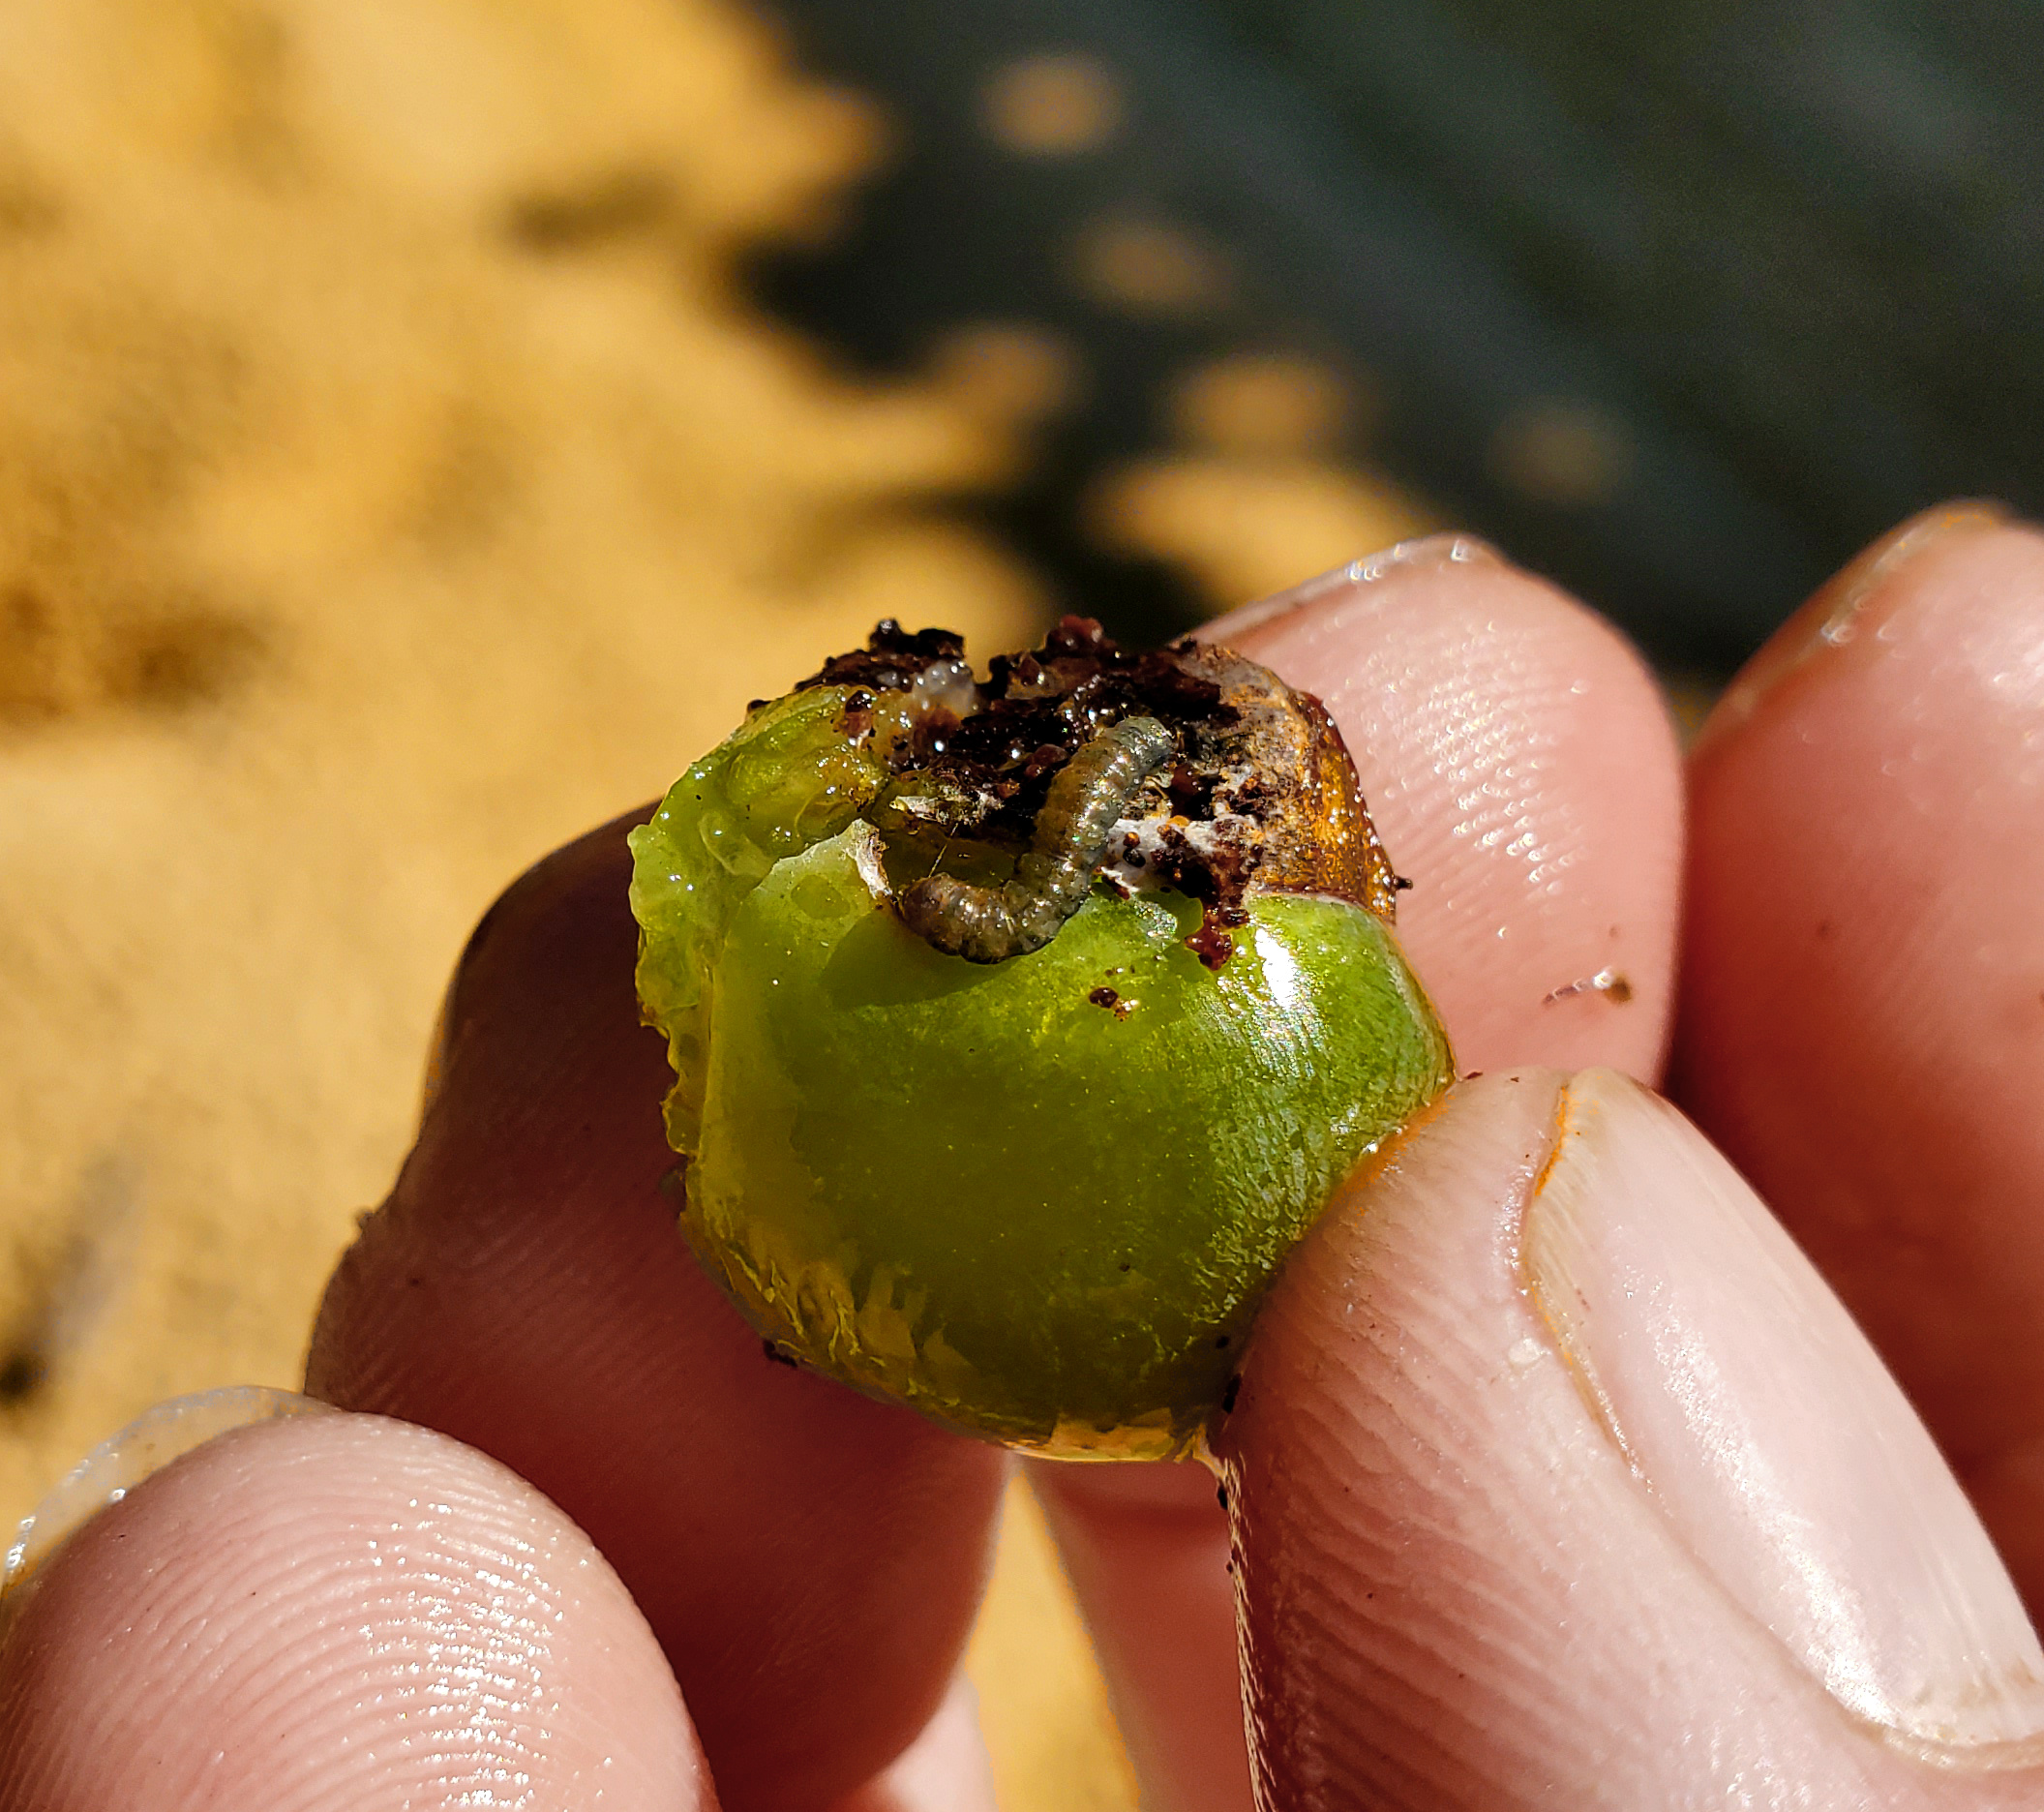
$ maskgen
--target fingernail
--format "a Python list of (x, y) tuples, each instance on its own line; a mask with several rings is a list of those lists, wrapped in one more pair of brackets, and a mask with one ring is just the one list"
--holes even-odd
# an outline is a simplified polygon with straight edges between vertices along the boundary
[(1865, 634), (1891, 596), (1893, 581), (1935, 552), (2005, 527), (2012, 518), (2007, 508), (1990, 500), (1961, 499), (1938, 505), (1913, 517), (1866, 549), (1823, 585), (1735, 676), (1695, 740), (1691, 752), (1699, 752), (1752, 716), (1761, 702), (1788, 677)]
[(0, 1568), (0, 1621), (15, 1611), (40, 1569), (69, 1537), (173, 1460), (236, 1428), (284, 1417), (333, 1412), (331, 1405), (300, 1394), (260, 1387), (229, 1387), (184, 1396), (155, 1405), (116, 1434), (93, 1449), (23, 1520)]
[(1378, 584), (1419, 572), (1477, 563), (1505, 564), (1502, 556), (1488, 543), (1465, 532), (1451, 531), (1409, 540), (1347, 562), (1282, 591), (1244, 606), (1201, 627), (1199, 640), (1219, 643), (1308, 607), (1332, 594), (1356, 587)]
[(1768, 1628), (1852, 1715), (1931, 1747), (2001, 1743), (2044, 1732), (2044, 1655), (2000, 1560), (1944, 1462), (1884, 1367), (1826, 1285), (1742, 1179), (1675, 1110), (1616, 1072), (1593, 1071), (1572, 1079), (1562, 1093), (1556, 1146), (1526, 1211), (1523, 1256), (1528, 1284), (1591, 1406), (1677, 1537), (1744, 1610)]

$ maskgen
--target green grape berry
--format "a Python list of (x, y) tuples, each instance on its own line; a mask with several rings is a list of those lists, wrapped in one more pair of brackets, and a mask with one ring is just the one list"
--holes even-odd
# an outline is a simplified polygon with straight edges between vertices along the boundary
[(883, 623), (867, 645), (769, 704), (685, 773), (632, 840), (641, 1004), (668, 1039), (676, 1081), (665, 1106), (694, 1251), (776, 1354), (980, 1434), (1058, 1457), (1156, 1458), (1186, 1452), (1223, 1393), (1255, 1309), (1280, 1260), (1353, 1165), (1453, 1078), (1448, 1042), (1391, 933), (1396, 886), (1338, 736), (1319, 704), (1229, 650), (1183, 643), (1144, 655), (1119, 650), (1091, 621), (1069, 618), (1033, 653), (996, 659), (977, 682), (955, 636)]

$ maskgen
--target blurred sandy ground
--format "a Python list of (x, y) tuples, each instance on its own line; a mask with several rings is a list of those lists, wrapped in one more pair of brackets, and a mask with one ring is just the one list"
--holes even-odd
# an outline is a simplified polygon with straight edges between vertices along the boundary
[[(761, 235), (827, 231), (834, 196), (885, 147), (885, 128), (861, 103), (803, 83), (761, 26), (710, 0), (11, 0), (0, 15), (0, 1519), (17, 1517), (87, 1446), (160, 1397), (226, 1382), (295, 1383), (313, 1303), (358, 1213), (381, 1195), (406, 1141), (436, 997), (467, 928), (505, 881), (548, 848), (664, 785), (742, 710), (886, 615), (963, 629), (980, 650), (1022, 644), (1053, 607), (1021, 572), (931, 503), (996, 483), (1025, 455), (1033, 391), (969, 360), (914, 388), (858, 387), (742, 306), (727, 277), (735, 248)], [(1330, 406), (1311, 375), (1249, 360), (1188, 378), (1181, 456), (1123, 475), (1099, 499), (1106, 537), (1186, 561), (1222, 602), (1278, 585), (1417, 527), (1414, 507), (1374, 481), (1315, 460)], [(1016, 1498), (972, 1663), (1009, 1811), (1127, 1806), (1131, 1796), (1091, 1659), (1031, 1502)]]

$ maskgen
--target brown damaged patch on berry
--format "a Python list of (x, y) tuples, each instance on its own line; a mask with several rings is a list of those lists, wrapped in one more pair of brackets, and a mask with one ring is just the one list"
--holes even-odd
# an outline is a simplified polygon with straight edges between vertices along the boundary
[[(891, 619), (879, 624), (865, 649), (834, 657), (802, 686), (847, 686), (846, 736), (868, 740), (894, 778), (866, 816), (883, 831), (886, 866), (897, 894), (941, 874), (961, 880), (945, 893), (986, 921), (1009, 895), (1024, 908), (1031, 865), (1085, 863), (1115, 893), (1175, 892), (1201, 905), (1201, 922), (1184, 943), (1211, 970), (1230, 960), (1251, 897), (1261, 892), (1298, 892), (1346, 898), (1390, 922), (1399, 886), (1368, 814), (1346, 748), (1321, 703), (1234, 651), (1187, 640), (1146, 653), (1124, 650), (1091, 619), (1066, 617), (1034, 650), (993, 658), (984, 680), (972, 680), (958, 637), (941, 629), (909, 634)], [(1107, 734), (1155, 736), (1140, 720), (1153, 720), (1169, 736), (1167, 758), (1134, 776), (1127, 764), (1097, 764), (1122, 786), (1096, 810), (1072, 811), (1070, 784), (1058, 817), (1043, 816), (1053, 786), (1074, 757)], [(1111, 820), (1099, 848), (1068, 849), (1059, 840), (1067, 822), (1097, 837), (1100, 821)], [(931, 918), (924, 902), (915, 927), (942, 948), (962, 949)], [(1007, 948), (997, 944), (973, 959), (1001, 960)], [(891, 710), (893, 732), (875, 730)]]

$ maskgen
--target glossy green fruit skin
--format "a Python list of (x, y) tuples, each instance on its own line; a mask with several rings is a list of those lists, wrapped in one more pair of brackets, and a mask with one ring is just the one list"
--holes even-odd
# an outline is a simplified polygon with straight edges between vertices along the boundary
[(675, 892), (676, 853), (708, 848), (718, 927), (646, 941), (649, 960), (700, 964), (688, 982), (641, 971), (648, 1005), (693, 992), (670, 1130), (686, 1158), (684, 1229), (702, 1260), (762, 1334), (805, 1365), (982, 1435), (1062, 1457), (1158, 1458), (1186, 1451), (1222, 1395), (1271, 1275), (1349, 1169), (1453, 1078), (1447, 1041), (1384, 924), (1347, 900), (1275, 893), (1253, 896), (1232, 958), (1213, 973), (1183, 945), (1200, 908), (1173, 893), (1125, 899), (1097, 891), (1045, 950), (987, 966), (938, 953), (906, 928), (877, 891), (879, 837), (850, 803), (871, 781), (839, 773), (798, 811), (818, 837), (773, 861), (728, 863), (732, 793), (698, 764), (641, 840), (636, 903), (702, 901), (705, 891)]

